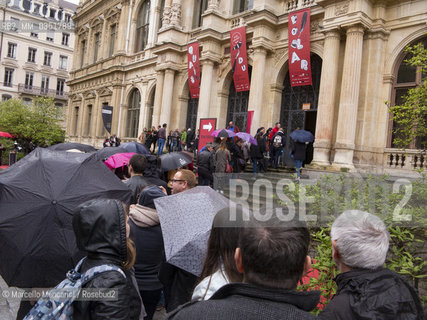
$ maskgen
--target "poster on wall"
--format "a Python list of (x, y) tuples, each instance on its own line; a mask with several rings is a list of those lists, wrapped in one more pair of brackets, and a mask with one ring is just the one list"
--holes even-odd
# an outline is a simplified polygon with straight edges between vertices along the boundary
[(198, 148), (199, 152), (208, 142), (213, 142), (214, 138), (210, 135), (215, 129), (216, 131), (216, 123), (217, 119), (215, 118), (203, 118), (205, 119), (200, 119), (199, 134), (199, 143)]
[(250, 88), (250, 84), (248, 70), (247, 58), (246, 37), (246, 27), (240, 27), (230, 31), (230, 35), (231, 51), (230, 49), (233, 78), (235, 86), (236, 92), (248, 91)]
[(107, 131), (111, 134), (111, 129), (113, 113), (113, 107), (111, 106), (103, 106), (102, 109), (102, 117), (104, 126)]
[(310, 57), (310, 9), (306, 9), (295, 12), (289, 13), (288, 30), (289, 65), (290, 82), (292, 87), (299, 86), (312, 85)]
[(187, 45), (187, 49), (188, 63), (188, 79), (189, 87), (191, 98), (199, 98), (200, 88), (200, 72), (199, 49), (199, 42), (194, 42)]

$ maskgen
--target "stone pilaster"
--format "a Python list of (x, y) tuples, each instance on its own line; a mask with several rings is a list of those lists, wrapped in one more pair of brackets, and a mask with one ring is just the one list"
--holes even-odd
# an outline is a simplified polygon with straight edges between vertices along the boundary
[(336, 101), (337, 84), (340, 40), (340, 31), (336, 30), (325, 31), (324, 54), (322, 65), (322, 69), (319, 94), (316, 128), (316, 134), (314, 146), (314, 154), (313, 163), (320, 165), (330, 165), (330, 154), (332, 143), (334, 121), (334, 109)]
[(254, 49), (253, 58), (253, 65), (251, 79), (251, 86), (249, 96), (248, 111), (254, 111), (251, 127), (251, 132), (253, 136), (260, 125), (263, 106), (264, 100), (263, 102), (264, 83), (265, 83), (264, 79), (266, 62), (267, 50), (261, 47), (259, 47)]
[(199, 124), (199, 118), (205, 118), (209, 117), (210, 102), (211, 98), (212, 85), (214, 62), (210, 60), (201, 60), (202, 68), (202, 76), (200, 90), (200, 95), (199, 100), (197, 120), (197, 124)]
[(360, 84), (362, 60), (363, 39), (364, 31), (363, 27), (359, 26), (353, 26), (348, 28), (346, 35), (346, 42), (341, 90), (337, 130), (335, 147), (334, 166), (353, 168), (353, 157), (355, 145), (355, 141)]
[(160, 123), (160, 116), (162, 105), (163, 88), (164, 82), (164, 77), (165, 75), (163, 70), (157, 72), (156, 86), (155, 91), (154, 103), (153, 114), (152, 125), (157, 127)]
[(166, 123), (170, 128), (170, 123), (173, 97), (174, 81), (175, 71), (171, 69), (166, 69), (165, 72), (163, 90), (162, 100), (162, 104), (160, 118), (160, 124)]

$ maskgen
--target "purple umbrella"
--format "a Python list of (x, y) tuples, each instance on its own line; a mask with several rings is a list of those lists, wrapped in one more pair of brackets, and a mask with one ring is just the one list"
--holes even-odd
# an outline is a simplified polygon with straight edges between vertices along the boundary
[(238, 137), (245, 141), (246, 141), (252, 144), (257, 145), (257, 142), (255, 138), (248, 133), (243, 132), (239, 132), (235, 135)]
[(131, 157), (137, 153), (118, 153), (109, 157), (104, 163), (105, 164), (112, 170), (120, 167), (127, 166)]
[(211, 136), (218, 137), (226, 137), (226, 138), (230, 137), (234, 137), (236, 135), (233, 131), (225, 129), (220, 129), (213, 131), (211, 134)]

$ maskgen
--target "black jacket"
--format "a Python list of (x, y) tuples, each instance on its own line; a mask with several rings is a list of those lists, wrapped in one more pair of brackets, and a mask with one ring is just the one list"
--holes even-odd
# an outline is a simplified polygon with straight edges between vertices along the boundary
[[(283, 132), (279, 131), (272, 137), (272, 138), (270, 142), (271, 148), (276, 150), (283, 149), (286, 143), (285, 134)], [(279, 134), (282, 138), (281, 141), (281, 145), (277, 147), (277, 146), (274, 145), (274, 140), (276, 136), (278, 136)]]
[(128, 186), (128, 187), (132, 192), (132, 194), (130, 204), (136, 204), (139, 196), (143, 188), (151, 184), (149, 181), (142, 176), (133, 176), (129, 179), (122, 182)]
[(251, 158), (262, 159), (264, 158), (264, 153), (266, 150), (266, 142), (261, 133), (259, 133), (255, 136), (257, 143), (257, 145), (251, 144), (250, 151), (250, 156)]
[(181, 320), (194, 320), (198, 319), (209, 320), (225, 319), (230, 320), (275, 320), (280, 319), (307, 320), (317, 318), (307, 312), (315, 308), (319, 300), (320, 293), (315, 291), (307, 292), (286, 291), (278, 289), (258, 287), (250, 284), (237, 283), (233, 283), (222, 287), (208, 300), (199, 302), (191, 302), (179, 308), (170, 314), (168, 319)]
[(305, 161), (306, 157), (306, 147), (307, 145), (305, 143), (297, 142), (294, 141), (292, 147), (292, 153), (294, 160), (296, 160)]
[(205, 149), (198, 155), (197, 162), (198, 169), (203, 168), (209, 172), (211, 172), (211, 173), (215, 171), (214, 164), (214, 154), (209, 151)]
[[(112, 264), (121, 267), (126, 258), (127, 253), (126, 238), (126, 223), (124, 210), (121, 202), (116, 200), (102, 199), (97, 199), (85, 203), (78, 207), (73, 215), (73, 227), (78, 248), (87, 252), (87, 257), (80, 270), (84, 272), (92, 267), (104, 264)], [(141, 300), (134, 283), (133, 272), (123, 269), (126, 275), (126, 279), (119, 273), (115, 271), (106, 272), (99, 275), (85, 285), (84, 288), (117, 288), (117, 299), (113, 301), (101, 300), (91, 301), (74, 301), (74, 319), (114, 319), (118, 320), (133, 319), (138, 319), (141, 312)]]
[(371, 319), (382, 320), (391, 319), (396, 320), (400, 319), (404, 320), (415, 319), (419, 320), (424, 319), (422, 306), (418, 297), (414, 289), (400, 276), (394, 272), (387, 269), (380, 268), (376, 270), (357, 269), (340, 274), (334, 279), (338, 286), (336, 294), (320, 315), (320, 319), (335, 320)]

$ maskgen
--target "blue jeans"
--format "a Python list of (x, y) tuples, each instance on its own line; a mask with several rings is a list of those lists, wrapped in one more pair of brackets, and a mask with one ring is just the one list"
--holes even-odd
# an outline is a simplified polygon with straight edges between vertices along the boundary
[(303, 162), (304, 161), (298, 160), (294, 160), (296, 168), (297, 177), (300, 177), (301, 173), (301, 169)]
[(158, 156), (162, 155), (163, 150), (165, 143), (165, 139), (161, 138), (159, 138), (158, 141), (158, 149), (157, 154)]

